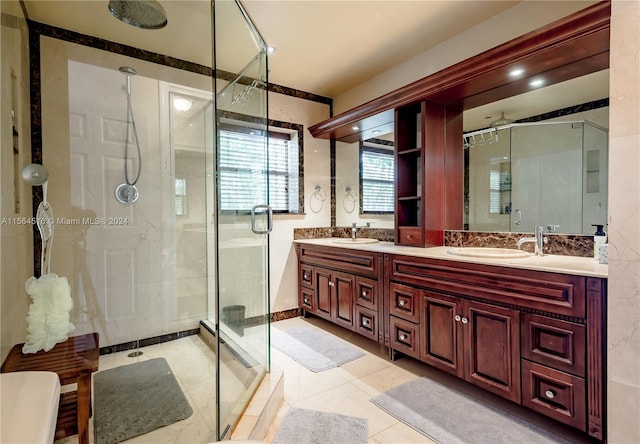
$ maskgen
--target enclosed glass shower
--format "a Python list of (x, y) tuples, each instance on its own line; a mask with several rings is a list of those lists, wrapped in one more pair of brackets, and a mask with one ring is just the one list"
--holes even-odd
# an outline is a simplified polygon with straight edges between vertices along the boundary
[[(72, 287), (74, 335), (98, 331), (103, 351), (128, 353), (133, 359), (146, 360), (145, 346), (179, 338), (199, 338), (210, 347), (206, 360), (216, 364), (202, 382), (199, 412), (215, 432), (207, 441), (228, 437), (265, 373), (269, 371), (269, 300), (268, 235), (272, 222), (268, 204), (267, 97), (267, 46), (238, 2), (213, 2), (207, 16), (197, 18), (211, 23), (211, 66), (150, 56), (143, 51), (124, 50), (118, 45), (91, 45), (92, 39), (65, 38), (65, 34), (39, 35), (42, 150), (42, 162), (49, 171), (49, 200), (55, 212), (56, 243), (53, 249), (52, 272), (68, 277)], [(219, 135), (230, 128), (251, 134), (254, 155), (244, 158), (241, 179), (251, 193), (240, 203), (228, 196), (234, 192), (225, 184), (240, 173), (225, 164), (228, 155), (245, 150), (241, 142), (230, 144)]]

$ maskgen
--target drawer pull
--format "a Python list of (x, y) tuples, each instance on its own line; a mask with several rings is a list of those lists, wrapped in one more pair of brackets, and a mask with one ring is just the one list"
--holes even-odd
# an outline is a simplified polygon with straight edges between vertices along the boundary
[(406, 303), (406, 301), (404, 300), (400, 300), (399, 303), (400, 306), (404, 306)]
[(549, 399), (554, 399), (556, 395), (556, 393), (552, 390), (546, 390), (545, 392), (545, 396)]
[(468, 323), (468, 319), (465, 317), (464, 316), (461, 320), (461, 321), (463, 324), (467, 324)]
[(414, 237), (410, 234), (407, 234), (406, 237), (409, 241), (410, 240)]
[(364, 297), (368, 296), (368, 292), (365, 290), (362, 291), (362, 296)]
[(366, 319), (364, 319), (363, 322), (363, 326), (368, 327), (370, 326), (370, 320)]
[(407, 338), (408, 337), (404, 334), (401, 334), (399, 338), (400, 340), (405, 341)]
[(309, 277), (309, 275), (305, 273), (303, 275), (303, 280), (310, 280)]
[(329, 281), (328, 285), (332, 287), (336, 286), (334, 285), (336, 284), (332, 281)]
[(309, 304), (309, 300), (306, 298), (304, 298), (303, 301), (303, 303), (308, 305)]
[(461, 317), (460, 315), (456, 315), (454, 319), (455, 319), (455, 321), (459, 322), (461, 321)]

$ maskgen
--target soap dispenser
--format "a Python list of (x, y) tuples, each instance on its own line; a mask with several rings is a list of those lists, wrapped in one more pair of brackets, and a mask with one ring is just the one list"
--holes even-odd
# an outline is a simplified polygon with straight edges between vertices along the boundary
[(594, 259), (599, 261), (599, 247), (606, 244), (606, 238), (607, 240), (606, 234), (603, 229), (603, 225), (593, 224), (591, 225), (596, 227), (596, 231), (594, 234)]

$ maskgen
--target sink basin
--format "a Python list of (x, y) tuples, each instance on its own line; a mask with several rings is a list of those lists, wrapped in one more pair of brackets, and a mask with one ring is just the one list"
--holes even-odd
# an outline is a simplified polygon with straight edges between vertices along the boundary
[(342, 244), (369, 244), (378, 243), (379, 241), (378, 239), (366, 238), (359, 238), (355, 239), (349, 238), (338, 238), (340, 239), (335, 239), (331, 242)]
[(463, 247), (459, 248), (451, 248), (447, 250), (447, 253), (452, 255), (482, 258), (501, 259), (522, 258), (531, 256), (531, 254), (527, 252), (515, 249), (514, 249), (483, 247)]

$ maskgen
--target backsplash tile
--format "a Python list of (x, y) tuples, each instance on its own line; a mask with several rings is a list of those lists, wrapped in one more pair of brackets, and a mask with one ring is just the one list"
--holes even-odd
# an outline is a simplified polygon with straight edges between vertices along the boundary
[[(507, 248), (516, 248), (516, 244), (519, 239), (523, 237), (532, 237), (533, 233), (484, 232), (457, 231), (445, 231), (445, 245), (455, 247), (484, 247)], [(593, 257), (593, 237), (584, 235), (549, 234), (545, 234), (547, 241), (544, 248), (544, 254), (550, 254), (584, 257)], [(533, 243), (524, 243), (520, 249), (533, 253), (534, 247)]]

